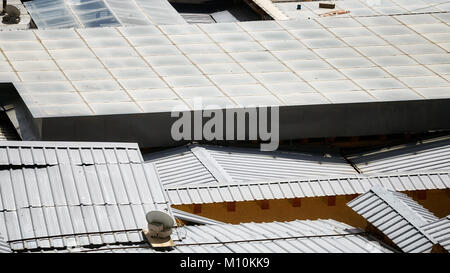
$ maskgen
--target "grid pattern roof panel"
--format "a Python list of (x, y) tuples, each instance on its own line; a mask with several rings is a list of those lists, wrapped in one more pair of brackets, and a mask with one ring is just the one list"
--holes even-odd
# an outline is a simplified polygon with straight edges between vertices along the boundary
[(142, 242), (141, 229), (146, 226), (145, 214), (152, 209), (164, 210), (171, 214), (166, 196), (153, 169), (143, 164), (143, 160), (137, 144), (104, 143), (24, 142), (1, 142), (0, 199), (0, 232), (14, 250), (45, 248), (58, 248), (132, 242)]
[(370, 223), (382, 232), (400, 248), (405, 252), (430, 252), (432, 247), (438, 242), (432, 237), (422, 227), (439, 219), (426, 209), (403, 193), (389, 191), (379, 186), (375, 186), (369, 191), (349, 202), (348, 206), (363, 217)]
[[(439, 13), (449, 11), (450, 6), (447, 2), (439, 0), (413, 0), (409, 1), (403, 0), (341, 0), (332, 1), (335, 5), (335, 9), (327, 9), (319, 8), (319, 1), (302, 1), (286, 2), (273, 0), (275, 7), (279, 9), (279, 11), (289, 18), (302, 18), (302, 19), (318, 17), (331, 11), (338, 10), (343, 10), (350, 11), (350, 13), (336, 15), (339, 17), (355, 18), (353, 17), (363, 18), (363, 20), (370, 20), (377, 21), (379, 20), (375, 17), (386, 15), (404, 15), (413, 14), (420, 18), (420, 14), (427, 13)], [(301, 5), (301, 9), (297, 9), (297, 5)], [(379, 21), (384, 21), (385, 19), (380, 19)]]
[[(448, 36), (438, 34), (450, 30), (447, 17), (426, 14), (424, 19), (413, 21), (392, 17), (374, 30), (372, 22), (360, 22), (353, 18), (325, 18), (297, 21), (266, 21), (195, 25), (166, 25), (113, 28), (21, 31), (0, 33), (0, 68), (0, 82), (13, 82), (34, 117), (77, 116), (134, 113), (167, 112), (178, 106), (193, 110), (195, 97), (200, 97), (209, 104), (236, 107), (256, 105), (296, 105), (417, 100), (447, 98), (450, 85), (448, 80), (449, 72)], [(47, 87), (44, 92), (41, 87), (44, 83)]]
[(0, 253), (10, 253), (12, 252), (10, 248), (8, 243), (6, 243), (2, 235), (0, 233)]
[(443, 170), (450, 169), (450, 139), (446, 137), (442, 138), (439, 138), (421, 141), (407, 145), (395, 146), (367, 152), (351, 155), (347, 157), (362, 173), (370, 174), (379, 173), (397, 172), (420, 171)]
[[(288, 222), (250, 223), (235, 225), (228, 224), (189, 226), (178, 228), (174, 234), (181, 234), (174, 237), (175, 246), (169, 252), (188, 253), (196, 252), (205, 253), (268, 253), (272, 252), (281, 253), (321, 253), (326, 252), (339, 253), (382, 252), (393, 252), (393, 250), (380, 243), (360, 230), (333, 220), (317, 220), (311, 221), (307, 220), (301, 221)], [(106, 246), (95, 249), (77, 249), (78, 252), (110, 252), (114, 253), (131, 252), (137, 252), (152, 253), (157, 251), (144, 244), (136, 244), (134, 245), (114, 245)]]
[(337, 177), (307, 178), (292, 180), (286, 179), (263, 182), (259, 181), (248, 181), (237, 183), (231, 183), (196, 185), (174, 186), (165, 186), (170, 202), (175, 205), (249, 201), (260, 200), (281, 199), (302, 198), (328, 196), (347, 195), (361, 194), (369, 190), (374, 186), (378, 185), (393, 191), (411, 191), (431, 189), (450, 189), (450, 177), (448, 172), (431, 172), (429, 173), (409, 173), (366, 176), (359, 175), (343, 177)]

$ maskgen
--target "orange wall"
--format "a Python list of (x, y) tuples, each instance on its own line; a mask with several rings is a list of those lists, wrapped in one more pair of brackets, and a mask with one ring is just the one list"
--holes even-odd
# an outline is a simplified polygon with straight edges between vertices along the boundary
[[(261, 222), (301, 220), (328, 219), (332, 219), (343, 222), (355, 227), (359, 227), (365, 229), (366, 224), (365, 220), (346, 205), (354, 196), (336, 196), (336, 206), (328, 206), (328, 197), (302, 198), (300, 207), (293, 207), (292, 200), (282, 199), (269, 201), (269, 209), (261, 209), (261, 201), (255, 201), (237, 202), (235, 211), (227, 211), (227, 203), (219, 203), (205, 204), (201, 205), (201, 213), (196, 214), (223, 222), (236, 224), (242, 222)], [(426, 200), (417, 200), (417, 193), (411, 192), (407, 193), (425, 207), (439, 217), (443, 217), (450, 214), (450, 195), (448, 191), (444, 190), (433, 190), (427, 192)], [(178, 205), (172, 207), (192, 213), (194, 213), (194, 205)]]

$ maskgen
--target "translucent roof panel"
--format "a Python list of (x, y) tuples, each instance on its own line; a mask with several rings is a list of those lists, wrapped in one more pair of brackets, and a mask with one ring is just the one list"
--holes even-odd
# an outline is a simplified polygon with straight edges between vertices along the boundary
[(140, 25), (148, 25), (152, 24), (152, 23), (142, 9), (141, 10), (134, 0), (130, 0), (126, 1), (122, 0), (104, 0), (110, 9), (116, 16), (119, 21), (125, 26)]
[(117, 0), (33, 0), (35, 1), (24, 2), (27, 8), (38, 28), (42, 29), (84, 27), (84, 28), (114, 26), (152, 25), (177, 24), (186, 24), (184, 20), (167, 0), (131, 0), (127, 1)]
[[(218, 97), (235, 105), (245, 106), (251, 104), (290, 106), (313, 104), (362, 103), (450, 98), (449, 66), (450, 58), (444, 47), (450, 42), (450, 37), (443, 36), (435, 41), (426, 38), (424, 34), (441, 33), (445, 27), (450, 34), (450, 27), (445, 20), (433, 13), (424, 15), (420, 22), (426, 22), (418, 28), (415, 19), (409, 18), (396, 19), (397, 16), (379, 16), (379, 24), (375, 29), (372, 21), (360, 21), (356, 18), (325, 18), (296, 21), (261, 21), (217, 24), (213, 26), (184, 24), (178, 25), (158, 25), (56, 30), (31, 30), (0, 33), (1, 69), (0, 82), (13, 82), (21, 96), (27, 95), (27, 105), (34, 117), (59, 116), (59, 112), (69, 115), (117, 114), (154, 112), (163, 105), (176, 105), (191, 108), (193, 98), (198, 96), (216, 101)], [(36, 97), (36, 92), (58, 97), (59, 92), (72, 92), (74, 96), (66, 94), (68, 107), (60, 108), (55, 99)], [(64, 89), (50, 91), (32, 87), (46, 81), (51, 86), (71, 86), (71, 90)], [(120, 103), (120, 107), (102, 107), (102, 103)], [(102, 2), (97, 1), (78, 1), (78, 6)], [(288, 41), (290, 46), (278, 46), (272, 42)], [(371, 36), (358, 36), (362, 29)], [(414, 38), (407, 33), (415, 31)], [(91, 95), (82, 94), (85, 92), (96, 92)], [(395, 20), (380, 20), (388, 17)]]
[(146, 14), (150, 18), (154, 24), (161, 25), (181, 24), (186, 23), (182, 17), (172, 6), (167, 0), (134, 0), (137, 4)]
[(64, 0), (33, 0), (35, 1), (23, 2), (38, 28), (65, 28), (80, 27), (80, 24), (78, 23), (69, 7), (66, 5)]
[[(376, 16), (386, 15), (409, 14), (416, 14), (432, 12), (446, 12), (450, 6), (448, 2), (439, 0), (340, 0), (336, 1), (332, 1), (336, 4), (335, 10), (345, 10), (350, 11), (349, 13), (337, 15), (340, 17), (358, 17), (364, 20), (376, 22), (379, 18)], [(301, 18), (303, 19), (316, 17), (334, 10), (330, 10), (319, 8), (319, 1), (314, 1), (308, 2), (304, 1), (286, 2), (281, 1), (273, 4), (275, 7), (288, 18)], [(300, 9), (297, 8), (298, 5), (302, 5)]]

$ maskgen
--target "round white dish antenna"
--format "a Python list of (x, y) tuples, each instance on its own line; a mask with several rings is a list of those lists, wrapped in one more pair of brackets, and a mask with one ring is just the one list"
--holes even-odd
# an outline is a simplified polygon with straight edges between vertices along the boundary
[(146, 218), (148, 223), (151, 224), (161, 224), (163, 225), (163, 229), (170, 228), (172, 228), (174, 225), (174, 221), (172, 217), (168, 214), (166, 212), (155, 210), (156, 211), (151, 211), (146, 214)]

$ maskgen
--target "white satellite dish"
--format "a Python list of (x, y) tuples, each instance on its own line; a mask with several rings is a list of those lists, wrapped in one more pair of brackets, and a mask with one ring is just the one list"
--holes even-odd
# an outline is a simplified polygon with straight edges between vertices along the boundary
[(162, 211), (160, 211), (154, 210), (156, 211), (151, 211), (146, 214), (146, 218), (148, 223), (157, 224), (162, 224), (164, 229), (167, 228), (172, 228), (174, 225), (174, 221), (172, 217), (168, 214)]
[(16, 24), (20, 22), (20, 11), (17, 7), (10, 5), (6, 5), (6, 8), (5, 6), (4, 11), (6, 11), (6, 15), (3, 17), (2, 22), (5, 24)]
[(174, 225), (174, 221), (172, 217), (166, 213), (162, 211), (152, 211), (146, 214), (146, 218), (148, 223), (148, 232), (150, 236), (150, 237), (157, 238), (169, 238), (172, 233), (172, 228)]
[(20, 17), (21, 13), (19, 9), (16, 7), (12, 5), (7, 5), (5, 8), (6, 12), (9, 16), (16, 17)]

